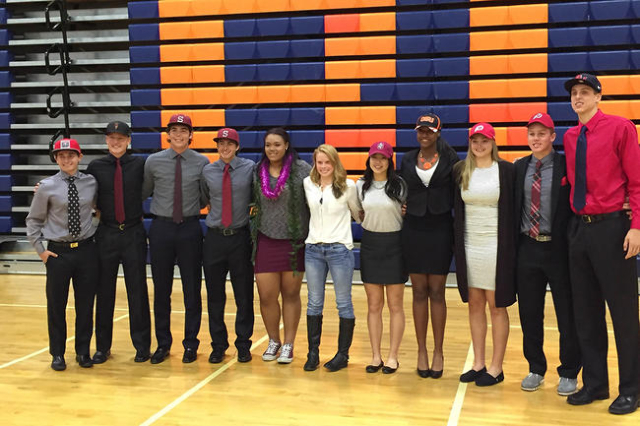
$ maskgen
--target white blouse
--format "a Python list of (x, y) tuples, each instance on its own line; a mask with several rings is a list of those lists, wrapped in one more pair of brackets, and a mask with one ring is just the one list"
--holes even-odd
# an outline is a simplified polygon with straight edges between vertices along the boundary
[(439, 158), (434, 165), (430, 168), (426, 170), (424, 170), (418, 166), (416, 164), (416, 171), (418, 175), (425, 187), (428, 187), (431, 179), (439, 163)]
[[(366, 230), (372, 232), (396, 232), (401, 230), (403, 221), (401, 213), (401, 203), (388, 197), (385, 191), (386, 181), (374, 181), (366, 192), (363, 200), (362, 189), (365, 180), (360, 179), (356, 183), (358, 199), (365, 213), (364, 219), (361, 226)], [(407, 195), (403, 193), (400, 198), (404, 198)]]
[(353, 249), (353, 239), (351, 229), (352, 217), (358, 221), (360, 210), (356, 192), (356, 185), (352, 180), (347, 179), (347, 190), (337, 199), (333, 196), (332, 185), (326, 186), (322, 191), (319, 185), (314, 184), (310, 177), (306, 177), (303, 182), (307, 202), (310, 212), (309, 232), (305, 243), (309, 244), (328, 243), (342, 243), (349, 249)]

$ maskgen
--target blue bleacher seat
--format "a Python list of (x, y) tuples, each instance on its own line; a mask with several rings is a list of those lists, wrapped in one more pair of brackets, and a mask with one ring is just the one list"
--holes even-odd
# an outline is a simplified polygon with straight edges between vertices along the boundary
[(257, 123), (257, 109), (227, 109), (225, 112), (225, 124), (230, 127), (244, 127), (255, 126)]
[(464, 128), (452, 128), (444, 127), (442, 130), (442, 135), (446, 140), (450, 146), (455, 147), (468, 147), (468, 129)]
[(402, 163), (402, 160), (405, 153), (401, 152), (396, 152), (396, 160), (395, 169), (398, 170), (399, 170)]
[(351, 224), (351, 228), (353, 239), (356, 242), (361, 240), (362, 236), (362, 229), (361, 225), (356, 222), (352, 222)]
[(548, 30), (548, 45), (550, 48), (561, 47), (570, 47), (589, 46), (591, 44), (587, 27), (578, 27), (576, 28), (552, 28)]
[(409, 124), (414, 125), (418, 117), (424, 114), (431, 112), (432, 110), (431, 108), (423, 106), (396, 106), (396, 124)]
[[(418, 146), (416, 137), (416, 133), (414, 129), (396, 129), (396, 147), (406, 147), (417, 148)], [(398, 169), (401, 162), (400, 159), (397, 159), (397, 163)]]
[[(569, 78), (564, 77), (560, 78), (547, 78), (547, 96), (552, 97), (557, 96), (566, 98), (568, 95), (566, 90), (564, 87), (564, 82)], [(582, 68), (576, 68), (581, 71), (582, 71)]]
[(150, 212), (151, 200), (152, 200), (151, 198), (147, 198), (147, 199), (143, 201), (143, 211), (145, 214), (149, 214)]
[(469, 58), (465, 57), (459, 58), (436, 58), (432, 60), (435, 77), (452, 76), (464, 76), (469, 75)]
[(238, 155), (243, 158), (246, 158), (251, 160), (257, 163), (260, 161), (262, 155), (261, 153), (249, 152), (251, 153), (244, 152), (240, 152)]
[(239, 133), (240, 141), (240, 145), (242, 149), (261, 149), (263, 145), (262, 137), (264, 132), (254, 131), (240, 131)]
[(11, 154), (0, 154), (0, 170), (10, 170), (13, 163), (13, 158)]
[(303, 148), (315, 148), (320, 145), (325, 143), (325, 134), (324, 130), (295, 130), (288, 132), (290, 133), (291, 141), (296, 149)]
[(158, 0), (152, 1), (146, 1), (128, 2), (128, 14), (130, 19), (136, 19), (159, 18), (158, 4)]
[(311, 166), (313, 163), (313, 154), (310, 152), (305, 152), (303, 153), (299, 153), (299, 157), (304, 161), (310, 164)]
[(256, 19), (240, 19), (238, 20), (224, 20), (224, 33), (225, 37), (229, 38), (240, 37), (252, 37), (256, 35)]
[[(6, 24), (7, 22), (7, 18), (10, 13), (4, 8), (0, 8), (0, 24)], [(5, 1), (1, 2), (4, 3), (4, 2)]]
[(575, 72), (576, 70), (585, 71), (592, 71), (588, 58), (588, 52), (562, 52), (560, 53), (548, 53), (548, 71), (551, 72), (570, 71)]
[(152, 68), (130, 68), (130, 80), (132, 85), (158, 85), (161, 83), (160, 74), (160, 70), (157, 66)]
[(593, 70), (597, 71), (604, 70), (626, 70), (630, 68), (630, 53), (627, 49), (622, 51), (589, 52), (588, 56)]
[(634, 44), (640, 44), (640, 25), (631, 25), (630, 28), (630, 33), (631, 39)]
[(466, 29), (469, 27), (470, 17), (469, 9), (465, 9), (441, 10), (433, 12), (433, 26), (435, 29), (458, 28)]
[(260, 42), (256, 43), (258, 58), (264, 59), (269, 58), (285, 58), (290, 56), (289, 52), (290, 50), (290, 40), (280, 40), (278, 41), (270, 41)]
[(13, 177), (9, 175), (1, 175), (0, 178), (0, 192), (7, 192), (11, 191), (13, 183)]
[(443, 82), (434, 82), (432, 88), (433, 88), (434, 98), (437, 100), (464, 99), (468, 99), (469, 95), (469, 83), (466, 81), (445, 81)]
[(129, 37), (130, 41), (140, 41), (159, 40), (159, 24), (155, 23), (149, 24), (133, 24), (129, 25)]
[(320, 39), (315, 40), (292, 40), (290, 43), (290, 50), (289, 55), (296, 58), (309, 57), (316, 58), (324, 56), (324, 40)]
[(433, 37), (433, 51), (438, 53), (453, 52), (469, 52), (470, 43), (469, 34), (461, 33), (463, 34), (435, 34)]
[(603, 21), (626, 19), (634, 17), (631, 8), (631, 0), (610, 0), (605, 2), (599, 1), (590, 1), (589, 3), (590, 19), (596, 21), (605, 20)]
[(141, 150), (156, 150), (161, 148), (162, 133), (140, 133), (134, 132), (132, 134), (131, 145), (132, 149)]
[(560, 146), (560, 149), (563, 149), (562, 144), (563, 146), (563, 140), (565, 132), (571, 127), (567, 126), (556, 126), (555, 129), (556, 135), (556, 139), (554, 143)]
[(154, 106), (161, 105), (161, 89), (134, 89), (130, 91), (131, 105), (134, 106)]
[(630, 53), (630, 65), (631, 69), (640, 69), (640, 50), (631, 50)]
[(426, 82), (413, 82), (409, 83), (396, 83), (396, 99), (400, 101), (413, 100), (423, 100), (433, 99), (432, 84), (434, 83)]
[(556, 121), (577, 121), (577, 116), (571, 107), (570, 103), (565, 101), (566, 102), (549, 102), (547, 105), (547, 111), (550, 116)]
[(469, 123), (469, 110), (468, 105), (445, 105), (443, 106), (433, 106), (433, 112), (437, 114), (441, 119), (443, 123)]
[(257, 65), (253, 64), (247, 64), (243, 65), (225, 65), (225, 82), (249, 82), (257, 80)]
[(158, 46), (131, 46), (129, 50), (131, 63), (145, 63), (149, 62), (154, 63), (160, 62), (160, 52)]
[(632, 0), (631, 3), (631, 11), (634, 17), (636, 18), (640, 18), (640, 0)]
[(131, 111), (131, 123), (133, 128), (148, 127), (162, 127), (160, 111)]
[(12, 94), (9, 92), (0, 92), (0, 108), (4, 109), (8, 109), (10, 107), (12, 100)]
[(290, 34), (290, 19), (287, 17), (280, 18), (262, 18), (256, 19), (256, 25), (258, 32), (257, 36), (282, 36)]
[(257, 125), (262, 126), (282, 126), (284, 127), (290, 124), (290, 108), (264, 108), (257, 110)]
[(430, 53), (433, 51), (432, 42), (432, 35), (411, 35), (409, 36), (396, 36), (396, 48), (397, 54), (418, 54)]
[(355, 248), (355, 246), (352, 250), (354, 257), (354, 269), (356, 270), (360, 270), (361, 268), (361, 264), (360, 255), (361, 251), (360, 248)]
[(396, 62), (396, 75), (398, 78), (419, 77), (434, 77), (432, 61), (431, 59), (398, 59)]
[(324, 108), (291, 108), (291, 125), (298, 126), (306, 125), (310, 126), (317, 125), (325, 125), (325, 112)]
[(361, 101), (390, 101), (395, 99), (395, 83), (364, 83), (360, 85), (360, 95)]
[(13, 201), (11, 196), (0, 196), (0, 212), (5, 213), (10, 213), (13, 206)]
[(13, 142), (13, 138), (11, 134), (9, 133), (1, 133), (0, 136), (0, 150), (9, 150), (11, 149), (11, 145)]
[(396, 12), (396, 27), (397, 31), (412, 30), (426, 30), (432, 27), (432, 11), (410, 11), (406, 12)]
[(0, 113), (0, 129), (8, 129), (10, 128), (12, 123), (13, 123), (13, 118), (11, 114), (9, 113)]
[(257, 59), (256, 42), (225, 42), (224, 45), (225, 59), (229, 60), (252, 59)]
[(432, 0), (396, 0), (396, 5), (400, 6), (409, 5), (426, 5), (430, 4), (434, 1)]
[(13, 56), (9, 51), (3, 50), (1, 51), (0, 52), (0, 66), (3, 67), (7, 67), (9, 66), (9, 62), (13, 60)]
[(298, 17), (290, 17), (290, 34), (295, 35), (320, 34), (324, 34), (324, 16), (302, 16)]
[(630, 26), (626, 25), (621, 25), (617, 26), (589, 27), (589, 34), (593, 45), (627, 45), (631, 43), (631, 37)]
[(577, 2), (575, 3), (563, 3), (549, 4), (548, 9), (548, 23), (571, 22), (587, 22), (589, 15), (589, 6), (588, 2)]
[(13, 221), (11, 217), (0, 217), (0, 232), (5, 233), (10, 233), (12, 229), (13, 225)]
[(257, 66), (258, 76), (257, 81), (285, 81), (290, 79), (290, 63), (278, 63), (276, 64), (260, 64)]
[[(307, 62), (303, 63), (292, 63), (290, 68), (291, 72), (291, 80), (321, 80), (325, 78), (325, 66), (324, 62)], [(292, 51), (293, 49), (293, 43), (292, 45)]]

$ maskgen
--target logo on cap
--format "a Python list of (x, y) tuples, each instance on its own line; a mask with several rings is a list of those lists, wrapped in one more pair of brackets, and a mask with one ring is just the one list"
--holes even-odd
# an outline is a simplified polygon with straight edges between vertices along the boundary
[(176, 118), (176, 122), (181, 123), (185, 122), (184, 121), (184, 116), (180, 115), (179, 114)]
[(542, 114), (540, 113), (535, 114), (532, 118), (533, 119), (537, 119), (542, 117)]
[(70, 147), (70, 141), (68, 140), (61, 140), (61, 149), (69, 149)]
[(479, 131), (484, 130), (484, 126), (483, 125), (479, 125), (475, 127), (474, 132), (478, 132)]
[(377, 148), (381, 150), (382, 149), (384, 148), (384, 145), (381, 141), (379, 144), (378, 142)]
[(229, 134), (228, 130), (223, 130), (222, 133), (222, 137), (226, 137), (225, 138), (229, 136)]

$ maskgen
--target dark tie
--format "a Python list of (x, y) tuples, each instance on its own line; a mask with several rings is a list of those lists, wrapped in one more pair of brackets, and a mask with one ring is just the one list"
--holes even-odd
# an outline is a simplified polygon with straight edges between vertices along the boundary
[(121, 224), (125, 222), (125, 213), (123, 195), (123, 180), (121, 163), (119, 158), (116, 158), (116, 164), (114, 176), (114, 196), (115, 218), (118, 223)]
[(586, 183), (587, 149), (587, 139), (586, 137), (587, 127), (583, 126), (578, 137), (577, 141), (575, 159), (575, 180), (573, 202), (573, 206), (576, 213), (580, 212), (586, 206), (586, 197), (587, 187)]
[(175, 223), (180, 223), (183, 221), (182, 202), (182, 180), (181, 159), (181, 155), (178, 154), (176, 157), (176, 161), (174, 183), (173, 215), (172, 218)]
[(74, 182), (76, 178), (75, 176), (69, 176), (68, 181), (69, 181), (68, 188), (68, 222), (69, 232), (71, 236), (77, 239), (80, 235), (81, 231), (80, 216), (79, 200), (79, 196), (77, 188)]
[(224, 170), (223, 174), (222, 187), (222, 216), (221, 220), (223, 227), (228, 228), (232, 223), (232, 193), (231, 180), (229, 170), (230, 164), (226, 164)]
[(535, 238), (539, 235), (540, 215), (541, 182), (541, 168), (542, 164), (539, 159), (536, 164), (536, 169), (534, 173), (531, 191), (531, 204), (530, 209), (531, 223), (531, 227), (529, 231), (529, 236)]

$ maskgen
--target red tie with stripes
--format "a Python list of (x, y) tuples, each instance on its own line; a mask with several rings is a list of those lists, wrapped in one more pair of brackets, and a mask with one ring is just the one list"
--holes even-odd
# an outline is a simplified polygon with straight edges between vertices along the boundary
[(531, 227), (529, 231), (529, 237), (535, 238), (539, 235), (540, 215), (541, 180), (541, 168), (542, 164), (539, 159), (536, 164), (536, 168), (535, 172), (533, 176), (533, 181), (531, 191), (531, 205), (530, 209), (531, 223)]
[(232, 223), (232, 192), (230, 175), (229, 170), (230, 164), (226, 164), (223, 172), (222, 189), (222, 213), (221, 222), (224, 228), (228, 228)]

